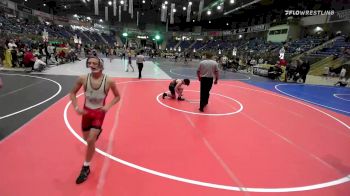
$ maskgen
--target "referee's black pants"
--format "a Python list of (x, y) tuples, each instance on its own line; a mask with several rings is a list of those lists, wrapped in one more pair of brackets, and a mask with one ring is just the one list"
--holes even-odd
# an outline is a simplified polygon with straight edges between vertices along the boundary
[(208, 103), (209, 98), (210, 94), (210, 91), (212, 87), (213, 83), (213, 78), (206, 77), (202, 77), (200, 83), (200, 109), (203, 109)]
[(142, 76), (143, 63), (137, 63), (138, 67), (139, 75), (139, 80)]

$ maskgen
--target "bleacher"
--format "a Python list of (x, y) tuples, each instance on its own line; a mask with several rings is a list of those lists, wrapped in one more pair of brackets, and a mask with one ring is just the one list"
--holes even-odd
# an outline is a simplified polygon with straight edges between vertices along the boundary
[(114, 36), (113, 38), (113, 36), (102, 33), (101, 36), (110, 44), (108, 45), (112, 45), (116, 42), (117, 42), (115, 38)]
[(203, 47), (205, 45), (203, 41), (201, 41), (197, 40), (193, 46), (192, 45), (191, 49), (194, 49), (198, 50), (198, 49)]
[(350, 48), (350, 42), (346, 42), (344, 37), (341, 37), (333, 42), (333, 44), (320, 50), (321, 51), (317, 51), (312, 55), (322, 56), (339, 55), (341, 55), (344, 49), (346, 48)]
[(285, 44), (287, 45), (286, 49), (286, 55), (292, 56), (295, 55), (300, 54), (305, 52), (322, 44), (328, 40), (327, 38), (322, 38), (309, 36), (309, 37), (296, 40), (293, 41)]
[(181, 49), (186, 49), (193, 43), (190, 41), (184, 40), (180, 42), (179, 47), (183, 48)]
[(176, 40), (171, 39), (170, 38), (167, 42), (166, 48), (171, 49), (169, 48), (174, 48), (176, 46), (177, 42)]

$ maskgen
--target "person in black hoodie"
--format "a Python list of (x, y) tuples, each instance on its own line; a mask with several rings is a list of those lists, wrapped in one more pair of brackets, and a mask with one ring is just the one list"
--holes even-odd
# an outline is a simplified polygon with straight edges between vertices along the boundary
[(303, 60), (305, 61), (301, 64), (299, 74), (300, 72), (300, 76), (303, 80), (303, 83), (305, 83), (306, 79), (306, 77), (310, 69), (310, 64), (308, 60)]

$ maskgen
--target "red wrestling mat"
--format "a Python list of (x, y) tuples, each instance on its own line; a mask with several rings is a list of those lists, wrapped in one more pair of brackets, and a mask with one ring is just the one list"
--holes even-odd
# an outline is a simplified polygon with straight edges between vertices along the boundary
[[(203, 113), (198, 113), (199, 103), (199, 82), (193, 82), (185, 89), (184, 96), (187, 100), (182, 102), (175, 100), (161, 98), (161, 94), (166, 90), (170, 81), (160, 80), (118, 80), (118, 87), (123, 99), (107, 113), (100, 138), (97, 142), (98, 151), (92, 162), (90, 175), (87, 181), (80, 185), (76, 185), (75, 181), (84, 159), (85, 146), (80, 140), (80, 118), (70, 105), (68, 96), (58, 102), (0, 143), (1, 167), (0, 195), (10, 196), (31, 195), (41, 196), (70, 195), (167, 196), (281, 195), (350, 195), (350, 138), (349, 117), (339, 114), (243, 83), (226, 81), (213, 86), (208, 106)], [(78, 98), (80, 105), (84, 102), (82, 96)]]

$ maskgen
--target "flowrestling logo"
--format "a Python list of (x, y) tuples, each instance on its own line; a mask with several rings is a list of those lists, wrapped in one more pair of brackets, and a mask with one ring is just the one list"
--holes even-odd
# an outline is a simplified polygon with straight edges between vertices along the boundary
[(333, 10), (285, 10), (285, 15), (286, 15), (289, 16), (287, 15), (293, 16), (291, 15), (306, 16), (323, 15), (334, 15), (335, 13), (335, 11)]

